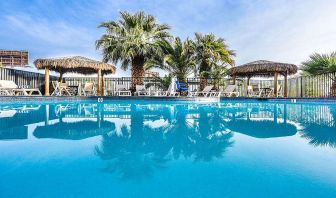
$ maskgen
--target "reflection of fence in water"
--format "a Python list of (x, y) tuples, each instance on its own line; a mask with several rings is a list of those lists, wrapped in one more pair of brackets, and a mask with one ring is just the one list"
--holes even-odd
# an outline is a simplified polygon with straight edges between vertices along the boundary
[(285, 120), (292, 121), (297, 123), (310, 124), (308, 123), (322, 124), (329, 127), (335, 126), (335, 119), (336, 115), (335, 112), (332, 112), (332, 107), (327, 105), (301, 104), (266, 104), (250, 103), (246, 103), (231, 107), (223, 107), (221, 110), (221, 114), (223, 118), (231, 119), (232, 118), (257, 118), (262, 119), (281, 118)]
[(323, 125), (331, 127), (335, 126), (335, 116), (336, 116), (334, 112), (332, 112), (331, 106), (325, 105), (317, 105), (311, 104), (313, 105), (293, 104), (289, 104), (291, 105), (287, 105), (288, 111), (287, 109), (288, 115), (288, 119), (298, 122), (307, 124), (311, 124), (311, 123)]

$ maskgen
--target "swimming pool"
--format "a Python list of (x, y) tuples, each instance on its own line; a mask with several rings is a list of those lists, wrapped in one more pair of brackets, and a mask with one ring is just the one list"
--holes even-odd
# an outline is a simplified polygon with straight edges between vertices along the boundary
[(278, 101), (274, 102), (246, 100), (224, 101), (217, 103), (196, 103), (191, 101), (125, 100), (99, 102), (92, 101), (60, 102), (25, 101), (0, 103), (0, 197), (336, 197), (336, 105), (319, 102), (292, 103), (288, 101)]

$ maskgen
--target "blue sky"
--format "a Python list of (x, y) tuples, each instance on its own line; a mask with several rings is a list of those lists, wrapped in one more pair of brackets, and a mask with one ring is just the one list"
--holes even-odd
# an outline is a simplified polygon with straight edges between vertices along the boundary
[[(225, 38), (229, 46), (236, 51), (237, 55), (236, 59), (237, 65), (260, 59), (288, 62), (298, 64), (307, 58), (311, 53), (316, 52), (324, 53), (336, 50), (336, 0), (331, 0), (104, 0), (0, 0), (0, 36), (1, 40), (0, 49), (22, 49), (30, 51), (30, 62), (37, 58), (60, 56), (81, 55), (101, 60), (100, 52), (95, 49), (95, 41), (104, 31), (97, 28), (98, 24), (103, 21), (118, 19), (119, 11), (128, 11), (132, 12), (143, 10), (156, 16), (160, 22), (170, 24), (172, 35), (184, 38), (193, 36), (194, 32), (209, 33), (214, 33), (218, 36)], [(124, 72), (118, 69), (117, 76), (129, 75), (129, 72)]]

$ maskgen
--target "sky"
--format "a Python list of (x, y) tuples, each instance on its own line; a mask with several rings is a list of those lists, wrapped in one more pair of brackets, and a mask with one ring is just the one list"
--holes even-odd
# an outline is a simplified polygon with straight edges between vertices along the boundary
[[(159, 22), (170, 25), (172, 35), (179, 36), (184, 39), (188, 37), (193, 38), (195, 32), (205, 33), (213, 33), (217, 36), (225, 39), (230, 48), (236, 51), (236, 65), (242, 64), (260, 59), (298, 64), (307, 59), (309, 55), (315, 52), (322, 53), (328, 53), (336, 50), (336, 0), (0, 0), (0, 49), (28, 50), (30, 54), (30, 64), (37, 58), (55, 57), (79, 55), (100, 60), (102, 59), (101, 52), (95, 49), (95, 42), (105, 31), (96, 27), (103, 21), (118, 20), (120, 11), (134, 12), (142, 10), (155, 16)], [(118, 69), (115, 76), (129, 76), (131, 72)]]

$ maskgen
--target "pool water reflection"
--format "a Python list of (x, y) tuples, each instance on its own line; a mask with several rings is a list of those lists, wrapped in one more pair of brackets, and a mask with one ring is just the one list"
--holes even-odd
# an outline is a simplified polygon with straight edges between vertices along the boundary
[(336, 196), (336, 147), (336, 105), (324, 104), (312, 104), (228, 101), (208, 104), (177, 101), (112, 101), (103, 103), (48, 103), (44, 104), (30, 103), (4, 104), (0, 105), (0, 149), (3, 153), (0, 157), (0, 197), (46, 197), (71, 197), (75, 196), (88, 197), (132, 197), (136, 196), (147, 197), (221, 197), (225, 196), (244, 197), (297, 197)]

